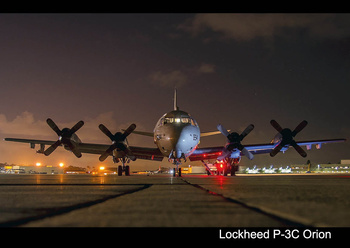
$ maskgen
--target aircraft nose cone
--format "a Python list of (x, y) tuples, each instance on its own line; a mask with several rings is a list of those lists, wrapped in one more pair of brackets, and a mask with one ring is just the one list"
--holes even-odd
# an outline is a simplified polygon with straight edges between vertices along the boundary
[(192, 136), (196, 135), (194, 131), (193, 127), (189, 126), (185, 126), (181, 131), (176, 141), (175, 147), (176, 155), (177, 158), (180, 158), (182, 154), (184, 154), (188, 153), (195, 147), (197, 143), (196, 144), (197, 140)]

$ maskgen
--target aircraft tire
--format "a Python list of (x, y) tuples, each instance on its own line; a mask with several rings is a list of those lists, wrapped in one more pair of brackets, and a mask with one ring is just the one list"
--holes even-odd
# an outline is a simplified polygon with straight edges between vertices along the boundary
[(127, 165), (125, 168), (125, 176), (130, 176), (130, 167)]
[(120, 164), (118, 167), (118, 176), (122, 176), (122, 167)]
[(233, 166), (231, 166), (231, 176), (235, 176), (236, 168)]

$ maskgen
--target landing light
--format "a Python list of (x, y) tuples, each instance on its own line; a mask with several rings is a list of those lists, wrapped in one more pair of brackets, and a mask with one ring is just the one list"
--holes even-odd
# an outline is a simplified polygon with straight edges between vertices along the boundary
[(64, 163), (59, 163), (59, 166), (62, 167), (64, 166)]
[(38, 162), (37, 161), (36, 166), (41, 166), (41, 164), (42, 163)]
[(105, 167), (104, 166), (100, 166), (99, 170), (100, 169), (101, 170), (105, 170)]

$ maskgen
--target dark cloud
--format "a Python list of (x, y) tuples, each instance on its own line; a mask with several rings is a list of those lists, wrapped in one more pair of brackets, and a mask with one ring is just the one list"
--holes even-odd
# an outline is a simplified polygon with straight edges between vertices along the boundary
[(270, 39), (286, 28), (293, 29), (304, 29), (310, 36), (318, 38), (338, 38), (347, 37), (350, 35), (349, 24), (349, 14), (198, 14), (193, 18), (182, 24), (178, 27), (195, 35), (197, 35), (208, 29), (221, 34), (228, 39), (234, 39), (240, 41), (248, 41), (258, 37)]

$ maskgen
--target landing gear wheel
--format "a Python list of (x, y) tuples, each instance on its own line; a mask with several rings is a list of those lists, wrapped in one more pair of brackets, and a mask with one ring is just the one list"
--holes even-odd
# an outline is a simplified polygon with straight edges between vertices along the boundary
[(125, 168), (125, 176), (130, 176), (130, 167), (127, 165)]
[(231, 176), (236, 176), (236, 171), (238, 171), (238, 166), (231, 166)]
[(181, 168), (178, 169), (178, 172), (176, 168), (173, 168), (173, 177), (176, 177), (176, 174), (178, 174), (178, 177), (181, 177)]

